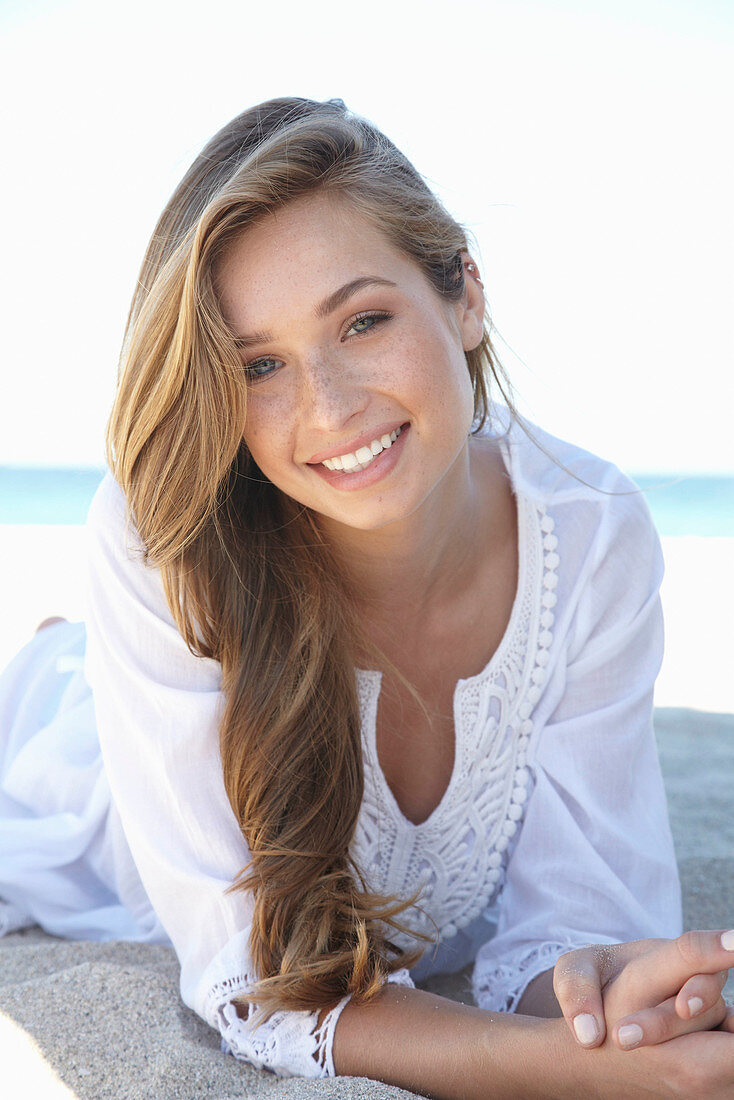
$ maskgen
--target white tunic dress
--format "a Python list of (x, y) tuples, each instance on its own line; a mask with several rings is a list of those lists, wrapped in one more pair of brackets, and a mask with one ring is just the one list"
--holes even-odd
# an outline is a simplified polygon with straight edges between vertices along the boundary
[[(365, 789), (352, 852), (374, 890), (404, 896), (423, 885), (422, 906), (403, 917), (416, 930), (440, 929), (437, 941), (414, 970), (391, 978), (406, 983), (474, 961), (474, 995), (481, 1008), (513, 1011), (529, 981), (573, 946), (677, 934), (681, 928), (680, 888), (652, 727), (653, 684), (662, 658), (661, 549), (644, 499), (614, 466), (534, 429), (537, 438), (556, 463), (513, 425), (501, 448), (518, 507), (519, 585), (506, 635), (484, 671), (457, 684), (454, 697), (455, 763), (445, 795), (427, 820), (416, 826), (403, 817), (380, 768), (374, 734), (381, 675), (357, 671), (363, 730)], [(332, 1076), (332, 1039), (343, 1001), (318, 1025), (318, 1012), (281, 1012), (256, 1029), (238, 1017), (230, 998), (254, 982), (248, 955), (251, 896), (224, 892), (248, 861), (248, 851), (225, 794), (217, 743), (223, 701), (219, 663), (190, 654), (166, 605), (159, 572), (144, 565), (135, 527), (126, 530), (124, 496), (109, 472), (94, 497), (88, 517), (88, 595), (86, 623), (57, 624), (36, 634), (0, 678), (0, 932), (34, 922), (60, 937), (172, 943), (180, 960), (182, 1000), (222, 1033), (223, 1050), (282, 1075)]]

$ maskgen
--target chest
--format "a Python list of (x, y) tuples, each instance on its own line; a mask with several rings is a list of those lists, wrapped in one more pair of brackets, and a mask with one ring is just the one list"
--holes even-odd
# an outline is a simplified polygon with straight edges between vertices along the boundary
[(384, 673), (377, 711), (375, 734), (380, 768), (403, 816), (415, 825), (427, 820), (439, 805), (452, 777), (456, 753), (456, 732), (454, 703), (457, 681), (481, 673), (500, 645), (510, 623), (517, 587), (517, 567), (514, 546), (510, 546), (494, 574), (489, 589), (467, 601), (460, 615), (432, 631), (403, 634), (400, 646), (394, 646), (388, 655), (397, 670)]
[(453, 717), (453, 687), (447, 683), (439, 694), (433, 685), (430, 700), (423, 693), (418, 701), (406, 687), (391, 677), (384, 677), (378, 708), (376, 731), (376, 743), (380, 767), (404, 817), (416, 825), (427, 819), (439, 803), (450, 781), (455, 757), (455, 733)]

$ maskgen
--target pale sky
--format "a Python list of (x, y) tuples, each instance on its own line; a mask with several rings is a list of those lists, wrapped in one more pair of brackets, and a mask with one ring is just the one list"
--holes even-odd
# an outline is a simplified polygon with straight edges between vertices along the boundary
[(276, 95), (336, 96), (377, 124), (405, 151), (479, 243), (478, 258), (501, 341), (500, 351), (517, 389), (521, 410), (538, 424), (634, 471), (734, 473), (732, 309), (734, 302), (734, 154), (730, 135), (734, 100), (734, 5), (727, 0), (612, 0), (562, 3), (549, 0), (376, 0), (358, 7), (342, 0), (187, 3), (183, 0), (0, 2), (0, 94), (3, 103), (2, 252), (3, 335), (0, 404), (0, 464), (102, 464), (104, 425), (114, 390), (117, 356), (130, 297), (148, 236), (173, 186), (205, 140), (235, 113)]

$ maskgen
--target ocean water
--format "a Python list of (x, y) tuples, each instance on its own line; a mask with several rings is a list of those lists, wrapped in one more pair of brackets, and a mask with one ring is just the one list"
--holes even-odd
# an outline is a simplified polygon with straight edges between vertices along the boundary
[[(105, 471), (99, 468), (29, 468), (0, 466), (0, 524), (52, 524), (79, 525), (84, 523), (92, 497)], [(734, 537), (734, 476), (684, 476), (673, 473), (649, 475), (638, 473), (632, 475), (645, 494), (660, 536), (694, 535), (704, 537)]]

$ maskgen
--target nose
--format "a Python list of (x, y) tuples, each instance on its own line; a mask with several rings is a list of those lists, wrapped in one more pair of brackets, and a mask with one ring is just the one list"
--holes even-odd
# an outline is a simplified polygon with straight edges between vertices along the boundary
[(313, 427), (328, 431), (340, 430), (351, 418), (364, 412), (369, 400), (369, 393), (361, 378), (342, 361), (336, 362), (324, 356), (304, 363), (301, 393), (302, 414), (306, 423)]

